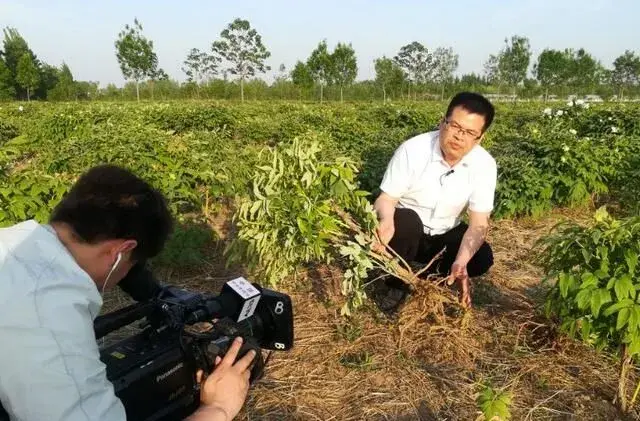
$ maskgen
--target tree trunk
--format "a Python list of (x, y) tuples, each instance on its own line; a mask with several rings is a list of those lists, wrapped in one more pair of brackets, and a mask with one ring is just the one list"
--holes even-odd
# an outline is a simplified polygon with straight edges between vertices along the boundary
[(241, 102), (244, 102), (244, 79), (242, 76), (240, 80), (241, 88)]
[(29, 103), (30, 101), (30, 89), (31, 88), (27, 87), (27, 97)]
[(384, 86), (382, 87), (383, 91), (383, 103), (386, 103), (386, 91)]
[(323, 103), (323, 85), (321, 82), (320, 87), (321, 87), (320, 92), (320, 102)]
[(622, 346), (621, 360), (619, 372), (619, 376), (618, 389), (617, 394), (614, 401), (618, 406), (623, 413), (627, 413), (627, 399), (626, 388), (628, 373), (631, 366), (631, 358), (628, 354), (628, 348), (624, 343)]
[(136, 80), (136, 89), (137, 101), (140, 101), (139, 90), (139, 82), (140, 81)]
[(340, 94), (341, 104), (343, 101), (343, 87), (341, 84), (340, 89)]

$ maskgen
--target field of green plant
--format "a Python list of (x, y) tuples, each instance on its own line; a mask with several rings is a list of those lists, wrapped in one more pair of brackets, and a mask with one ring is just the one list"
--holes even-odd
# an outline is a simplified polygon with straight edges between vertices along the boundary
[[(4, 103), (0, 107), (0, 227), (29, 218), (43, 220), (81, 172), (98, 163), (116, 163), (130, 168), (164, 191), (180, 224), (163, 254), (154, 261), (159, 267), (192, 268), (212, 258), (206, 246), (216, 235), (199, 227), (213, 225), (222, 217), (232, 229), (216, 259), (242, 267), (267, 285), (306, 295), (306, 283), (323, 282), (327, 277), (298, 275), (323, 264), (338, 274), (338, 294), (316, 304), (336, 314), (337, 333), (351, 347), (367, 336), (366, 327), (383, 324), (376, 315), (363, 324), (362, 313), (371, 312), (364, 284), (370, 269), (406, 270), (374, 253), (370, 247), (375, 224), (370, 208), (389, 157), (400, 143), (414, 134), (435, 129), (445, 110), (445, 103), (349, 104), (175, 102), (157, 103), (25, 104)], [(606, 105), (580, 104), (498, 104), (496, 119), (482, 144), (497, 159), (499, 176), (494, 217), (499, 230), (522, 221), (538, 221), (561, 212), (578, 212), (581, 223), (570, 218), (543, 235), (522, 257), (540, 270), (537, 282), (544, 290), (543, 299), (533, 300), (530, 313), (551, 330), (613, 358), (606, 366), (618, 374), (617, 390), (601, 398), (634, 416), (640, 376), (635, 373), (640, 351), (640, 287), (638, 261), (640, 250), (640, 184), (640, 106), (628, 104)], [(563, 401), (540, 382), (540, 399), (522, 397), (509, 376), (502, 378), (503, 390), (485, 384), (463, 404), (456, 397), (433, 399), (430, 411), (438, 417), (498, 417), (521, 419), (560, 419), (576, 407)], [(396, 408), (370, 403), (370, 411), (354, 408), (340, 419), (385, 419), (409, 412), (417, 401), (405, 402)], [(251, 405), (267, 418), (269, 404), (259, 398), (285, 389), (292, 374), (280, 367), (271, 383), (256, 390)], [(376, 350), (358, 350), (340, 355), (339, 364), (343, 370), (375, 370)], [(431, 322), (425, 317), (412, 320), (413, 329), (461, 329), (469, 316), (460, 312)], [(304, 414), (327, 420), (318, 402), (297, 397), (308, 412), (280, 411), (274, 419), (305, 419)], [(394, 354), (400, 368), (420, 357), (428, 367), (432, 362), (416, 349)], [(491, 318), (490, 305), (471, 312), (484, 312), (487, 332), (504, 322)], [(300, 306), (297, 318), (304, 339), (305, 306)], [(455, 300), (443, 299), (433, 307), (455, 307)], [(445, 384), (434, 388), (442, 393), (455, 386)], [(323, 346), (332, 347), (333, 341), (327, 338)], [(447, 295), (444, 287), (434, 292)]]

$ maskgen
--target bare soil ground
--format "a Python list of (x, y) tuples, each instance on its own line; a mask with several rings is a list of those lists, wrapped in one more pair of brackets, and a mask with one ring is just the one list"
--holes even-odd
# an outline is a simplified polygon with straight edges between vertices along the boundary
[[(540, 271), (530, 262), (533, 243), (561, 218), (582, 218), (583, 214), (558, 211), (540, 220), (506, 220), (495, 223), (490, 235), (496, 263), (488, 275), (474, 281), (473, 309), (466, 313), (451, 311), (439, 318), (424, 310), (420, 295), (411, 298), (396, 317), (390, 318), (380, 313), (372, 303), (349, 320), (340, 316), (339, 273), (332, 268), (320, 267), (309, 270), (305, 277), (289, 281), (278, 288), (292, 296), (295, 314), (295, 346), (291, 352), (273, 352), (265, 377), (251, 391), (239, 420), (476, 420), (481, 415), (475, 400), (484, 383), (489, 382), (494, 388), (512, 392), (511, 414), (513, 420), (640, 420), (638, 407), (627, 416), (620, 414), (612, 403), (617, 386), (617, 362), (557, 333), (550, 322), (540, 315), (539, 306), (544, 298)], [(225, 281), (244, 274), (241, 268), (225, 269), (221, 256), (224, 240), (209, 249), (209, 258), (195, 269), (178, 273), (164, 270), (157, 273), (164, 281), (192, 289), (217, 291)], [(130, 302), (118, 289), (107, 294), (104, 312)], [(228, 224), (220, 220), (211, 223), (222, 239), (228, 234)], [(634, 372), (629, 385), (631, 394), (640, 379)]]

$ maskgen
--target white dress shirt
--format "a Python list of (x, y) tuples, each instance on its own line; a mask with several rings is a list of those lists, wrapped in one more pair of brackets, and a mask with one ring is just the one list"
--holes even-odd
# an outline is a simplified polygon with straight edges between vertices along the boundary
[(119, 421), (126, 420), (125, 410), (120, 400), (115, 396), (113, 386), (106, 378), (106, 368), (99, 358), (99, 351), (93, 328), (93, 321), (102, 307), (102, 298), (95, 284), (86, 272), (80, 268), (51, 228), (31, 220), (0, 230), (0, 401), (12, 420), (29, 421), (84, 421), (88, 420)]
[(439, 144), (439, 130), (418, 135), (403, 142), (396, 150), (386, 169), (380, 188), (390, 196), (399, 200), (397, 207), (412, 209), (418, 214), (424, 226), (424, 233), (432, 235), (442, 234), (460, 224), (462, 211), (466, 208), (476, 212), (489, 212), (493, 211), (495, 189), (497, 181), (497, 166), (493, 157), (478, 144), (452, 168), (444, 159)]

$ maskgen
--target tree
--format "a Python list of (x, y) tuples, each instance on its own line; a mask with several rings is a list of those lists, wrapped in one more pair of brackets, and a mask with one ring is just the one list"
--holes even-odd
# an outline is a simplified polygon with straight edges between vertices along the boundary
[(558, 87), (566, 83), (569, 77), (569, 73), (571, 69), (571, 57), (568, 56), (567, 53), (559, 50), (546, 49), (539, 54), (537, 62), (533, 67), (533, 73), (536, 79), (545, 90), (545, 101), (547, 100), (550, 87)]
[(73, 98), (77, 98), (77, 91), (75, 82), (74, 82), (72, 74), (67, 64), (63, 62), (63, 64), (59, 73), (58, 82), (48, 95), (48, 98), (55, 100), (69, 100)]
[(60, 74), (60, 69), (55, 66), (46, 63), (42, 63), (39, 67), (40, 81), (32, 96), (44, 99), (48, 98), (49, 91), (53, 90), (58, 83)]
[(611, 83), (619, 89), (620, 99), (623, 99), (623, 92), (624, 88), (631, 89), (640, 84), (640, 57), (636, 56), (635, 53), (626, 49), (624, 54), (616, 58), (613, 63), (614, 68), (611, 74)]
[(499, 70), (499, 63), (500, 59), (498, 55), (491, 54), (488, 59), (484, 64), (484, 72), (486, 80), (491, 84), (499, 84), (502, 82), (501, 77)]
[(505, 39), (505, 46), (499, 55), (498, 68), (500, 79), (513, 88), (513, 94), (515, 95), (517, 86), (525, 81), (529, 65), (531, 53), (529, 40), (525, 37), (514, 35), (511, 40)]
[(402, 69), (391, 59), (384, 56), (374, 61), (376, 76), (375, 83), (381, 87), (383, 92), (383, 102), (386, 102), (387, 96), (387, 89), (392, 88), (397, 89), (401, 89), (401, 86), (405, 79), (405, 75)]
[[(297, 61), (293, 69), (290, 74), (293, 84), (301, 90), (306, 89), (313, 87), (314, 82), (314, 78), (311, 71), (307, 65), (307, 64), (301, 61)], [(302, 97), (302, 91), (301, 94), (301, 99)]]
[[(433, 60), (432, 56), (424, 45), (416, 41), (413, 42), (402, 47), (399, 52), (394, 58), (394, 60), (399, 67), (403, 69), (406, 74), (407, 80), (416, 84), (423, 83), (430, 79), (430, 73)], [(409, 92), (407, 96), (411, 96)]]
[(25, 90), (17, 80), (17, 73), (18, 63), (25, 53), (30, 55), (31, 59), (36, 67), (37, 69), (40, 65), (39, 60), (29, 47), (26, 41), (15, 28), (9, 27), (3, 29), (4, 36), (2, 54), (3, 60), (11, 75), (11, 83), (17, 99), (25, 96), (26, 94)]
[(165, 81), (169, 79), (168, 75), (166, 73), (162, 68), (158, 68), (157, 61), (155, 61), (153, 67), (149, 74), (149, 83), (151, 94), (151, 99), (154, 100), (155, 82), (158, 81)]
[(29, 53), (25, 52), (18, 62), (16, 80), (22, 88), (26, 89), (27, 95), (27, 100), (30, 101), (30, 97), (31, 91), (37, 87), (40, 80), (40, 75), (32, 57)]
[(244, 101), (244, 82), (247, 77), (254, 76), (257, 71), (263, 73), (271, 69), (270, 66), (264, 64), (265, 60), (271, 56), (271, 54), (262, 43), (262, 39), (256, 30), (251, 28), (249, 21), (237, 18), (224, 29), (221, 33), (222, 40), (213, 42), (212, 47), (213, 53), (227, 60), (230, 64), (227, 70), (232, 74), (236, 75), (240, 78), (241, 92), (241, 100)]
[(566, 49), (565, 52), (570, 62), (567, 81), (570, 86), (581, 89), (586, 92), (593, 89), (600, 84), (605, 73), (604, 67), (585, 50), (581, 48), (576, 51), (572, 49)]
[(139, 102), (139, 87), (140, 81), (153, 76), (157, 68), (158, 59), (156, 54), (153, 49), (153, 41), (149, 40), (142, 35), (143, 28), (139, 21), (135, 18), (133, 27), (126, 23), (124, 30), (119, 33), (118, 38), (115, 43), (116, 51), (116, 56), (122, 72), (125, 79), (135, 81), (136, 85), (136, 93), (137, 99)]
[(355, 52), (351, 45), (340, 43), (338, 43), (330, 57), (332, 63), (331, 67), (333, 71), (333, 79), (340, 87), (340, 99), (343, 103), (343, 89), (345, 85), (351, 85), (355, 80), (358, 70)]
[(444, 99), (444, 93), (445, 85), (453, 80), (453, 74), (457, 68), (459, 63), (459, 56), (453, 52), (452, 48), (447, 48), (439, 47), (434, 52), (432, 57), (433, 63), (433, 81), (437, 84), (441, 86), (441, 99)]
[(0, 100), (7, 100), (15, 98), (15, 90), (12, 76), (11, 72), (0, 55)]
[(333, 69), (333, 62), (327, 48), (326, 40), (322, 40), (318, 45), (315, 50), (313, 50), (307, 62), (307, 66), (315, 82), (320, 84), (320, 99), (322, 104), (323, 98), (323, 89), (324, 85), (330, 85), (333, 81), (333, 77), (335, 73)]
[(187, 76), (188, 81), (196, 84), (197, 96), (200, 97), (200, 86), (203, 81), (207, 80), (207, 81), (218, 73), (218, 66), (221, 60), (220, 58), (203, 52), (196, 48), (192, 48), (183, 64), (182, 70)]

